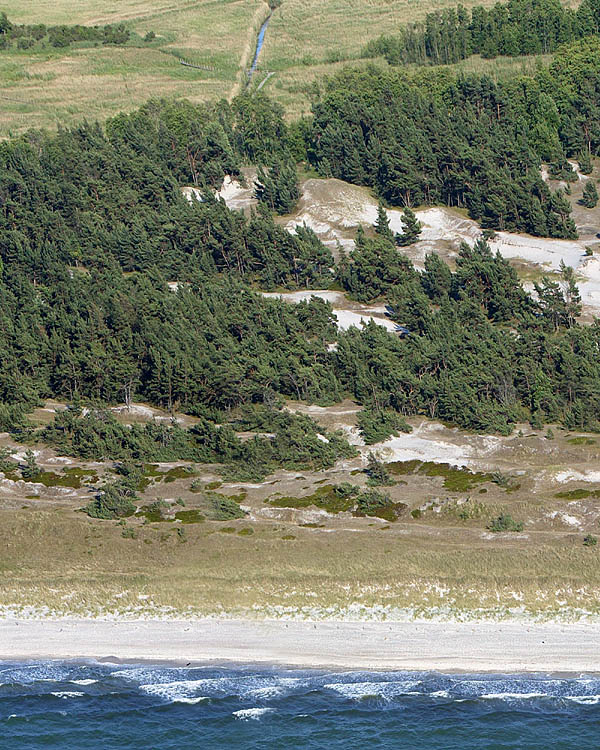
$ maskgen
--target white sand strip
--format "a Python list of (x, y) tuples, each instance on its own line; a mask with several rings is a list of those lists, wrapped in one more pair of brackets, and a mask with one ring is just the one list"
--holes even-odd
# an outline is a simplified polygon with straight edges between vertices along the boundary
[(382, 668), (478, 672), (482, 671), (509, 672), (543, 671), (571, 673), (600, 672), (600, 625), (575, 625), (506, 623), (374, 622), (300, 622), (221, 620), (213, 619), (190, 621), (134, 621), (70, 620), (0, 620), (0, 658), (14, 660), (87, 658), (122, 661), (222, 662), (282, 664), (307, 667)]

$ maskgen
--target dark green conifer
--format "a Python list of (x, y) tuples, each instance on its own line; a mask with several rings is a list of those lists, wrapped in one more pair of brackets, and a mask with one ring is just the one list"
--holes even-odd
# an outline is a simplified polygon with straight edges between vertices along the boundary
[(589, 209), (593, 208), (597, 205), (599, 198), (598, 191), (595, 184), (593, 180), (590, 179), (586, 181), (584, 186), (582, 198), (582, 203), (585, 207)]
[(395, 236), (390, 228), (388, 216), (382, 201), (380, 200), (378, 204), (378, 213), (377, 220), (374, 226), (374, 229), (377, 234), (383, 238), (394, 244), (395, 240)]
[(402, 219), (403, 229), (403, 233), (397, 233), (395, 237), (396, 243), (400, 246), (407, 246), (415, 243), (418, 239), (422, 229), (422, 225), (412, 210), (408, 207), (406, 207), (403, 212)]

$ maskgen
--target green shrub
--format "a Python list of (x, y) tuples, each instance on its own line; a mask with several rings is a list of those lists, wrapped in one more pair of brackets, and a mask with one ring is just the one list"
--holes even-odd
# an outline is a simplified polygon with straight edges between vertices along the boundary
[(391, 486), (395, 484), (395, 482), (392, 478), (384, 463), (378, 460), (376, 456), (371, 452), (368, 457), (368, 463), (366, 471), (369, 478), (367, 483), (372, 486)]
[(381, 409), (363, 409), (358, 415), (358, 425), (362, 436), (366, 444), (374, 444), (385, 440), (392, 436), (396, 435), (400, 432), (408, 433), (412, 432), (412, 428), (404, 419), (401, 415), (394, 411)]
[(131, 516), (135, 513), (136, 507), (132, 500), (133, 496), (130, 489), (119, 482), (106, 485), (84, 509), (88, 516), (99, 519), (110, 520)]
[(236, 519), (245, 517), (245, 513), (236, 501), (227, 497), (215, 494), (210, 499), (211, 511), (210, 516), (211, 520), (223, 521)]
[[(508, 492), (512, 492), (517, 491), (520, 487), (520, 483), (518, 483), (514, 477), (499, 471), (496, 471), (491, 474), (491, 481)], [(485, 493), (487, 490), (485, 488), (479, 491)]]
[(0, 471), (6, 475), (11, 474), (17, 469), (17, 463), (12, 459), (12, 455), (13, 451), (8, 448), (0, 448)]
[(266, 501), (270, 504), (276, 507), (291, 508), (304, 508), (312, 506), (322, 509), (329, 513), (335, 514), (352, 510), (355, 505), (355, 498), (359, 491), (358, 487), (347, 482), (337, 485), (326, 485), (318, 488), (313, 494), (302, 497), (279, 497), (273, 496)]
[(150, 522), (159, 522), (167, 520), (164, 516), (163, 511), (169, 509), (170, 505), (165, 501), (160, 499), (142, 507), (141, 511), (145, 518)]
[(42, 472), (42, 471), (37, 463), (35, 455), (31, 449), (28, 449), (25, 454), (25, 465), (21, 467), (21, 475), (24, 480), (33, 480), (39, 476)]
[(201, 523), (205, 520), (205, 516), (197, 509), (192, 510), (180, 511), (175, 514), (175, 519), (179, 520), (184, 524)]
[(592, 547), (597, 545), (597, 538), (591, 535), (586, 535), (584, 538), (583, 542), (584, 546)]
[(390, 521), (395, 521), (407, 507), (404, 503), (394, 503), (389, 495), (381, 493), (376, 490), (366, 490), (358, 495), (356, 499), (356, 509), (354, 513), (355, 516), (367, 516), (378, 517)]
[(508, 514), (502, 513), (489, 524), (488, 529), (494, 532), (519, 532), (523, 531), (523, 521), (516, 521)]

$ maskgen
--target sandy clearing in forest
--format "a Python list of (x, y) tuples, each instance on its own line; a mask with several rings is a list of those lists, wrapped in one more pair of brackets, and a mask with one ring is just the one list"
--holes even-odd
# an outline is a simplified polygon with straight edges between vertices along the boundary
[(302, 290), (302, 291), (274, 293), (261, 292), (266, 298), (278, 298), (291, 303), (296, 303), (310, 300), (313, 296), (331, 303), (340, 330), (347, 330), (353, 326), (360, 328), (363, 323), (367, 324), (372, 321), (392, 332), (397, 332), (398, 325), (386, 316), (385, 306), (380, 305), (366, 306), (351, 302), (343, 293), (329, 290)]
[[(402, 433), (383, 442), (366, 447), (362, 452), (365, 457), (372, 451), (387, 461), (407, 461), (415, 459), (440, 463), (448, 463), (460, 467), (476, 465), (496, 450), (502, 447), (502, 438), (495, 436), (461, 434), (457, 442), (455, 431), (435, 422), (422, 421), (411, 433)], [(455, 442), (448, 439), (454, 438)]]
[[(275, 219), (291, 232), (303, 224), (312, 229), (337, 258), (340, 246), (348, 253), (354, 248), (353, 238), (358, 225), (371, 226), (377, 221), (377, 202), (368, 189), (332, 178), (326, 179), (311, 178), (303, 181), (297, 210), (293, 215)], [(575, 211), (574, 215), (582, 238), (574, 241), (536, 237), (525, 234), (498, 231), (489, 243), (492, 250), (517, 264), (520, 270), (528, 265), (535, 274), (557, 272), (562, 262), (575, 269), (583, 304), (589, 313), (596, 314), (600, 312), (600, 256), (586, 256), (586, 247), (597, 242), (595, 220), (595, 214)], [(403, 250), (419, 268), (429, 252), (436, 252), (448, 261), (456, 258), (462, 241), (472, 245), (481, 236), (482, 230), (478, 223), (456, 210), (443, 207), (433, 207), (414, 211), (423, 226), (419, 242)], [(231, 210), (247, 210), (258, 203), (252, 194), (256, 170), (247, 167), (243, 172), (246, 187), (237, 180), (226, 177), (218, 194)], [(374, 309), (350, 310), (344, 305), (338, 319), (340, 327), (343, 331), (351, 325), (360, 325), (361, 319), (367, 320), (378, 312)], [(390, 227), (395, 232), (402, 232), (402, 209), (386, 209)], [(185, 187), (181, 190), (188, 200), (201, 196), (201, 191), (193, 187)], [(384, 319), (375, 321), (393, 331), (394, 327), (390, 321)], [(588, 177), (578, 172), (578, 165), (573, 161), (581, 184)], [(324, 297), (328, 292), (317, 290), (313, 294)], [(542, 176), (549, 181), (547, 170), (542, 167)], [(326, 298), (336, 306), (340, 298)], [(310, 296), (310, 292), (302, 292), (306, 297)]]
[(243, 173), (246, 185), (242, 185), (238, 180), (233, 179), (229, 176), (225, 177), (223, 184), (217, 195), (224, 200), (227, 206), (232, 210), (240, 210), (249, 208), (257, 205), (257, 200), (254, 196), (254, 184), (256, 177), (256, 169), (244, 169)]
[(269, 298), (274, 298), (283, 299), (284, 301), (293, 302), (309, 301), (312, 297), (316, 297), (325, 301), (329, 302), (334, 306), (339, 305), (344, 301), (345, 297), (342, 292), (327, 290), (301, 290), (292, 292), (261, 292), (262, 296)]

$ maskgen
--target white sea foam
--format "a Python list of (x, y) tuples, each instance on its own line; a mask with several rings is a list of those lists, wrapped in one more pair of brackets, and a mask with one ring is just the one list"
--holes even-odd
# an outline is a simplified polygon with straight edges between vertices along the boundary
[(246, 699), (268, 699), (281, 696), (286, 693), (283, 687), (279, 685), (273, 685), (264, 687), (251, 689), (243, 694)]
[(211, 699), (207, 696), (199, 696), (194, 698), (190, 698), (184, 697), (174, 698), (172, 702), (176, 703), (191, 704), (195, 704)]
[(197, 699), (204, 699), (208, 697), (204, 695), (200, 696), (197, 694), (201, 689), (204, 694), (209, 683), (221, 682), (214, 680), (187, 680), (165, 683), (144, 684), (140, 685), (140, 691), (152, 696), (158, 697), (170, 702), (187, 702), (192, 701), (197, 702)]
[(74, 680), (70, 680), (70, 683), (84, 686), (93, 684), (98, 682), (98, 680), (94, 679), (78, 679)]
[(78, 697), (81, 697), (85, 695), (85, 693), (77, 691), (57, 691), (50, 693), (55, 696), (62, 699), (66, 699)]
[(263, 708), (255, 707), (256, 708), (245, 709), (234, 711), (232, 715), (241, 720), (258, 720), (264, 715), (269, 713), (273, 713), (275, 709), (267, 707)]
[(597, 705), (600, 701), (600, 695), (571, 695), (567, 696), (564, 696), (565, 699), (579, 704), (588, 705)]
[(413, 689), (422, 683), (419, 681), (395, 681), (393, 682), (365, 682), (343, 683), (330, 683), (323, 686), (324, 688), (332, 690), (347, 698), (355, 700), (360, 700), (372, 696), (380, 697), (384, 699), (389, 700), (397, 696), (411, 694), (415, 695), (420, 694)]
[(529, 693), (522, 693), (507, 692), (503, 693), (490, 693), (479, 696), (481, 699), (500, 700), (518, 700), (520, 699), (525, 700), (535, 698), (541, 698), (548, 697), (548, 693), (541, 693), (537, 692)]

